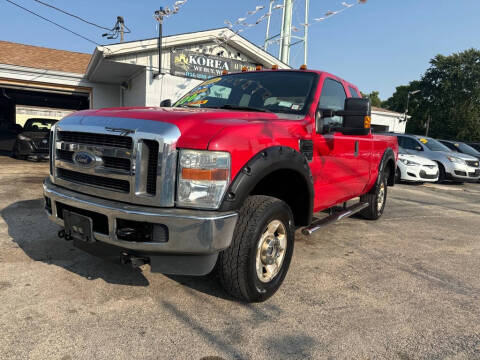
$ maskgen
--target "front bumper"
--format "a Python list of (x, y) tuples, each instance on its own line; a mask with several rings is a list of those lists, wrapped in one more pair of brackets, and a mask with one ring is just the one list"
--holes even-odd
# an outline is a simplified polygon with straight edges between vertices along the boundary
[(465, 164), (460, 164), (454, 163), (450, 169), (446, 169), (446, 175), (447, 179), (456, 181), (475, 182), (480, 179), (480, 169), (478, 168), (472, 167)]
[[(140, 256), (149, 257), (154, 271), (154, 259), (159, 272), (175, 274), (202, 275), (201, 272), (210, 272), (206, 270), (198, 271), (188, 268), (188, 258), (205, 257), (213, 269), (218, 252), (230, 246), (238, 216), (237, 212), (222, 212), (178, 209), (172, 208), (157, 208), (133, 205), (94, 197), (69, 190), (55, 185), (47, 178), (43, 183), (45, 197), (48, 201), (47, 212), (51, 220), (59, 225), (64, 227), (63, 214), (58, 213), (57, 209), (67, 206), (71, 209), (74, 208), (105, 216), (108, 222), (101, 231), (94, 231), (93, 235), (96, 242), (109, 245), (120, 254), (125, 252)], [(168, 228), (168, 241), (157, 242), (153, 239), (147, 242), (137, 242), (121, 240), (117, 236), (117, 219), (128, 220), (162, 225)], [(95, 245), (90, 246), (94, 251)]]
[(398, 167), (400, 168), (401, 180), (412, 182), (434, 182), (438, 181), (439, 172), (438, 167), (419, 166), (409, 166), (401, 164), (403, 165)]

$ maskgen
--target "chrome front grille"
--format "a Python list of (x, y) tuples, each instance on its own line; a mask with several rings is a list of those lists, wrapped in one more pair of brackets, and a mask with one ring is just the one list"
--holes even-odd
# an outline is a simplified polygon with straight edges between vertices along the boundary
[[(53, 163), (52, 182), (75, 191), (109, 199), (152, 206), (170, 207), (174, 205), (174, 192), (177, 154), (175, 146), (180, 133), (175, 125), (154, 121), (135, 119), (89, 117), (89, 125), (82, 118), (73, 116), (63, 120), (55, 127), (52, 149), (54, 156)], [(113, 128), (111, 125), (112, 121), (121, 126)], [(83, 155), (87, 157), (86, 163), (81, 161)]]

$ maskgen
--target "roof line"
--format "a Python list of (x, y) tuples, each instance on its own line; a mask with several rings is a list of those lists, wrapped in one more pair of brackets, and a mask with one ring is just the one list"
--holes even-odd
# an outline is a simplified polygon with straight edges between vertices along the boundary
[(82, 52), (66, 50), (62, 49), (52, 48), (41, 46), (28, 44), (15, 42), (0, 40), (0, 43), (7, 43), (15, 45), (19, 45), (32, 47), (44, 49), (49, 50), (63, 51), (65, 52), (78, 54), (87, 55), (91, 56), (91, 54)]

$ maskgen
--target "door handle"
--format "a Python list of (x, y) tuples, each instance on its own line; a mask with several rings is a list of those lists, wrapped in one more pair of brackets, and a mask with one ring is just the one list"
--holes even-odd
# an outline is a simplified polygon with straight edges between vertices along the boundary
[(359, 153), (359, 141), (357, 141), (359, 140), (355, 141), (355, 149), (354, 156), (357, 157), (358, 157)]

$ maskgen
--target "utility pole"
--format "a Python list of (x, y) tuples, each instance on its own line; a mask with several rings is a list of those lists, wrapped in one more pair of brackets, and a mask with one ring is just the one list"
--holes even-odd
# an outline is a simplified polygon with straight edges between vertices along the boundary
[(118, 21), (120, 27), (119, 32), (120, 30), (120, 42), (123, 43), (124, 41), (124, 36), (125, 28), (124, 21), (123, 17), (119, 17), (121, 16), (117, 17), (117, 21)]
[(281, 40), (280, 44), (281, 52), (280, 60), (287, 64), (289, 63), (290, 47), (291, 36), (292, 20), (293, 4), (292, 0), (284, 0), (284, 15), (282, 23), (283, 23)]
[(166, 13), (163, 7), (159, 7), (161, 8), (155, 12), (155, 17), (158, 22), (158, 27), (159, 31), (158, 36), (158, 72), (154, 73), (154, 78), (156, 78), (162, 75), (162, 53), (163, 53), (162, 49), (163, 27), (163, 20)]
[[(267, 51), (269, 38), (270, 34), (271, 14), (267, 20), (267, 26), (265, 40), (264, 46), (264, 50)], [(273, 6), (275, 0), (270, 0), (269, 11), (269, 12), (267, 13), (272, 14), (272, 10)]]
[(430, 124), (431, 119), (431, 115), (429, 114), (427, 118), (426, 127), (425, 137), (426, 136), (428, 136)]
[(304, 40), (304, 64), (307, 65), (308, 57), (308, 39), (309, 19), (309, 0), (305, 0), (305, 11)]

